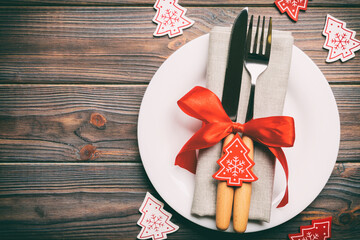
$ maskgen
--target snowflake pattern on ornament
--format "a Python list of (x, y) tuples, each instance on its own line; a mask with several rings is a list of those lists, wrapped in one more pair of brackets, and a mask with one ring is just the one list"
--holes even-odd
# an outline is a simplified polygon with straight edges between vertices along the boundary
[(302, 226), (300, 227), (301, 233), (295, 234), (290, 234), (288, 235), (290, 240), (323, 240), (330, 239), (331, 235), (331, 224), (332, 217), (327, 218), (315, 220), (312, 221), (312, 225), (308, 226)]
[(355, 38), (356, 32), (346, 28), (346, 23), (335, 18), (330, 15), (327, 15), (326, 23), (323, 31), (323, 35), (327, 37), (323, 48), (330, 50), (327, 57), (326, 62), (333, 62), (339, 59), (344, 62), (356, 56), (354, 52), (360, 50), (360, 41)]
[(161, 18), (163, 21), (164, 26), (168, 26), (173, 27), (175, 26), (175, 23), (179, 22), (178, 12), (174, 10), (174, 11), (169, 10), (171, 9), (167, 9), (164, 14), (161, 15)]
[(154, 214), (151, 215), (151, 216), (146, 219), (146, 222), (148, 226), (147, 227), (147, 228), (155, 231), (156, 232), (157, 232), (161, 229), (160, 228), (164, 226), (163, 220), (162, 216), (157, 216)]
[(319, 239), (319, 235), (317, 233), (313, 234), (309, 232), (308, 232), (305, 237), (302, 238), (302, 240), (314, 240)]
[(163, 209), (164, 204), (151, 195), (148, 191), (146, 196), (139, 210), (142, 214), (142, 215), (138, 221), (137, 224), (142, 227), (142, 229), (136, 238), (141, 239), (146, 239), (151, 238), (154, 240), (166, 239), (168, 234), (177, 231), (179, 227), (170, 221), (172, 215)]
[(243, 182), (252, 182), (258, 179), (255, 175), (251, 170), (255, 163), (252, 161), (248, 155), (249, 151), (250, 151), (242, 140), (239, 134), (235, 134), (235, 136), (224, 148), (224, 155), (216, 162), (220, 165), (220, 169), (212, 177), (216, 179), (222, 181), (227, 181), (227, 185), (232, 186), (241, 186)]
[(179, 5), (177, 0), (157, 0), (154, 5), (154, 7), (157, 11), (153, 21), (158, 24), (156, 29), (153, 35), (156, 36), (162, 36), (167, 34), (170, 38), (183, 34), (183, 29), (187, 28), (193, 25), (194, 21), (186, 17), (185, 14), (187, 10)]
[(240, 161), (238, 157), (236, 155), (233, 159), (229, 160), (227, 160), (227, 166), (226, 171), (232, 174), (232, 176), (236, 177), (237, 176), (245, 171), (244, 168), (245, 162), (244, 160)]
[(308, 1), (309, 0), (276, 0), (275, 3), (276, 7), (277, 6), (281, 13), (282, 13), (286, 12), (290, 18), (297, 22), (298, 19), (299, 11), (302, 10), (306, 11), (305, 10), (307, 9)]

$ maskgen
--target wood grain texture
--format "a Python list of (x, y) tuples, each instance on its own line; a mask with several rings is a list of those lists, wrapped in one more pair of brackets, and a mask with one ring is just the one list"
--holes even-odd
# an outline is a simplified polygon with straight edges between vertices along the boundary
[[(194, 25), (185, 31), (183, 35), (172, 39), (166, 37), (156, 38), (152, 36), (156, 26), (151, 20), (154, 16), (155, 10), (151, 7), (88, 7), (84, 8), (74, 7), (1, 7), (0, 14), (0, 83), (81, 83), (144, 84), (148, 83), (160, 65), (176, 50), (191, 40), (209, 32), (212, 27), (217, 25), (230, 26), (241, 8), (237, 7), (216, 8), (208, 7), (189, 7), (187, 16), (195, 21)], [(360, 32), (360, 19), (359, 8), (312, 8), (307, 11), (300, 13), (299, 22), (295, 23), (273, 7), (262, 7), (260, 8), (250, 8), (250, 14), (272, 16), (275, 29), (292, 31), (295, 39), (295, 45), (309, 55), (319, 67), (330, 82), (343, 83), (360, 83), (360, 58), (356, 57), (344, 64), (339, 61), (331, 64), (325, 63), (328, 51), (322, 48), (325, 38), (321, 33), (325, 24), (326, 13), (347, 22), (347, 27)], [(341, 77), (335, 74), (341, 72)]]
[[(224, 1), (212, 0), (199, 1), (181, 0), (180, 4), (188, 9), (187, 16), (196, 21), (192, 27), (185, 30), (183, 35), (172, 39), (165, 37), (155, 38), (152, 34), (157, 26), (151, 21), (155, 13), (153, 0), (43, 0), (15, 0), (0, 2), (0, 239), (135, 239), (140, 230), (136, 223), (140, 216), (139, 209), (147, 190), (163, 201), (151, 184), (141, 163), (137, 143), (137, 123), (140, 104), (148, 83), (161, 64), (173, 53), (188, 42), (208, 32), (215, 26), (230, 26), (241, 8), (249, 6), (250, 14), (272, 16), (275, 29), (292, 31), (296, 45), (308, 55), (319, 67), (331, 84), (339, 109), (341, 124), (341, 142), (337, 163), (327, 184), (315, 201), (296, 217), (278, 227), (257, 233), (243, 235), (241, 239), (287, 239), (287, 234), (299, 232), (300, 225), (309, 225), (312, 219), (333, 216), (332, 239), (352, 239), (360, 235), (360, 198), (358, 192), (360, 185), (360, 59), (359, 55), (347, 62), (325, 63), (328, 51), (322, 48), (326, 37), (321, 35), (327, 13), (344, 21), (350, 29), (360, 32), (360, 0), (329, 0), (309, 1), (308, 10), (300, 12), (297, 24), (276, 9), (272, 0), (247, 1), (229, 0)], [(172, 221), (181, 227), (176, 233), (169, 235), (168, 239), (239, 239), (238, 235), (222, 233), (205, 229), (188, 221), (165, 204), (165, 209), (173, 214)]]
[[(91, 160), (92, 161), (114, 161), (127, 162), (140, 161), (137, 145), (137, 121), (140, 104), (145, 90), (145, 86), (126, 86), (108, 85), (104, 86), (98, 85), (89, 86), (53, 85), (0, 85), (0, 161), (4, 162), (19, 161), (27, 161), (38, 162)], [(101, 114), (107, 121), (103, 128), (99, 128), (91, 124), (91, 116), (95, 113)], [(84, 157), (81, 151), (88, 144), (96, 148), (97, 156)]]
[[(136, 223), (141, 215), (138, 210), (144, 198), (146, 191), (150, 191), (156, 197), (164, 201), (152, 188), (141, 165), (137, 164), (126, 165), (121, 164), (0, 164), (0, 239), (134, 239), (140, 230)], [(331, 177), (324, 189), (314, 202), (299, 215), (289, 222), (270, 230), (258, 233), (244, 235), (244, 239), (286, 239), (288, 233), (298, 233), (300, 225), (308, 225), (311, 220), (327, 216), (333, 216), (333, 239), (353, 239), (353, 236), (346, 231), (359, 226), (359, 209), (360, 199), (356, 192), (360, 185), (359, 164), (345, 163), (347, 164), (336, 164)], [(171, 235), (169, 239), (234, 239), (236, 235), (230, 234), (225, 234), (204, 229), (191, 223), (172, 210), (166, 203), (164, 208), (173, 214), (172, 221), (180, 226), (179, 231)]]
[[(68, 0), (63, 1), (59, 0), (48, 0), (44, 1), (34, 0), (13, 0), (11, 1), (2, 1), (1, 5), (5, 6), (20, 5), (37, 5), (41, 6), (45, 5), (53, 5), (58, 6), (67, 5), (86, 6), (97, 5), (102, 6), (106, 5), (115, 6), (140, 6), (145, 5), (152, 6), (155, 1), (151, 0), (88, 0), (84, 1)], [(256, 2), (249, 0), (242, 1), (232, 0), (219, 1), (217, 0), (198, 0), (194, 1), (188, 0), (182, 0), (180, 5), (187, 6), (223, 6), (232, 5), (243, 6), (274, 6), (274, 0), (257, 0)], [(309, 7), (322, 6), (330, 6), (334, 7), (345, 6), (360, 6), (360, 3), (356, 0), (346, 0), (342, 1), (332, 0), (322, 0), (318, 1), (309, 1), (308, 4)]]
[[(360, 145), (360, 127), (359, 123), (360, 117), (360, 107), (356, 104), (360, 103), (360, 85), (335, 85), (337, 86), (332, 86), (332, 88), (337, 104), (339, 111), (341, 127), (341, 135), (340, 148), (337, 161), (360, 161), (360, 148), (355, 147)], [(354, 121), (354, 124), (351, 123)]]
[[(137, 123), (140, 104), (147, 86), (117, 85), (0, 85), (0, 162), (65, 162), (90, 161), (140, 162), (137, 144)], [(333, 85), (332, 88), (339, 108), (341, 124), (341, 143), (338, 161), (360, 161), (360, 130), (359, 126), (360, 112), (360, 85)], [(104, 128), (95, 127), (90, 123), (93, 112), (101, 114), (107, 121)], [(94, 153), (81, 154), (81, 150), (88, 145), (95, 147)]]

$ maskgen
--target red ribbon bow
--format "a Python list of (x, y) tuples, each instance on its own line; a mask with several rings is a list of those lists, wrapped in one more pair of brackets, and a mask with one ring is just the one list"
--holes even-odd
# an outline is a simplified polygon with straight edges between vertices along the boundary
[(175, 164), (193, 173), (196, 173), (196, 150), (210, 147), (214, 145), (231, 133), (240, 132), (248, 136), (253, 140), (266, 145), (273, 154), (280, 162), (284, 170), (286, 178), (286, 188), (284, 196), (278, 206), (283, 208), (288, 202), (288, 167), (285, 155), (281, 147), (291, 147), (294, 143), (295, 137), (294, 118), (286, 116), (276, 116), (263, 118), (253, 119), (243, 124), (232, 122), (223, 108), (220, 99), (212, 92), (205, 88), (196, 86), (178, 101), (178, 105), (186, 114), (202, 121), (203, 125), (184, 145), (176, 157)]

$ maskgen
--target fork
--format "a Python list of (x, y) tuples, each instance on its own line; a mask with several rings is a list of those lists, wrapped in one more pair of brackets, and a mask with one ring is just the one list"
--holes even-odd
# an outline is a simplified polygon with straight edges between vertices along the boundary
[[(246, 43), (245, 66), (251, 77), (251, 87), (248, 108), (247, 107), (246, 121), (247, 121), (253, 118), (254, 98), (256, 83), (258, 76), (264, 72), (268, 65), (270, 57), (272, 37), (272, 18), (270, 17), (267, 36), (266, 40), (265, 53), (263, 52), (264, 48), (264, 39), (265, 17), (263, 17), (261, 34), (260, 39), (260, 44), (258, 44), (258, 39), (260, 20), (260, 16), (258, 16), (258, 21), (252, 49), (251, 48), (252, 37), (253, 15), (252, 15), (250, 20)], [(235, 189), (234, 197), (233, 220), (234, 231), (242, 233), (245, 232), (247, 225), (250, 207), (251, 189), (252, 187), (250, 182), (243, 182), (242, 186)], [(243, 136), (243, 140), (244, 142), (250, 150), (249, 157), (253, 160), (253, 142), (248, 136)]]
[(257, 79), (259, 75), (263, 73), (266, 69), (268, 65), (270, 56), (271, 49), (272, 33), (272, 18), (270, 17), (268, 29), (268, 36), (267, 34), (265, 53), (263, 53), (264, 38), (265, 20), (265, 16), (263, 17), (261, 37), (260, 38), (260, 43), (258, 46), (258, 37), (260, 21), (260, 15), (258, 18), (258, 22), (253, 45), (253, 48), (251, 49), (252, 34), (253, 14), (250, 21), (248, 33), (247, 38), (245, 60), (245, 66), (251, 77), (251, 88), (249, 102), (246, 117), (246, 121), (250, 120), (253, 116), (254, 98), (255, 88)]

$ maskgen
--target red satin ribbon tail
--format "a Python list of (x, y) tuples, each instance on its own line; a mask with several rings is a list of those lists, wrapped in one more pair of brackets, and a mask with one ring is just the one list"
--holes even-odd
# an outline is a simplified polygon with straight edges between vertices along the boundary
[(288, 188), (286, 188), (286, 190), (282, 200), (281, 201), (278, 205), (277, 208), (280, 208), (286, 206), (288, 203)]
[(194, 174), (196, 173), (196, 168), (197, 164), (196, 157), (196, 151), (194, 150), (192, 151), (190, 151), (180, 152), (177, 156), (175, 160), (175, 165), (177, 165), (189, 171)]
[(286, 179), (286, 187), (284, 195), (282, 199), (278, 205), (277, 208), (279, 208), (283, 207), (288, 204), (289, 193), (288, 192), (288, 183), (289, 173), (288, 166), (287, 162), (286, 157), (282, 149), (277, 147), (276, 148), (270, 147), (269, 148), (269, 149), (279, 161), (284, 171)]

